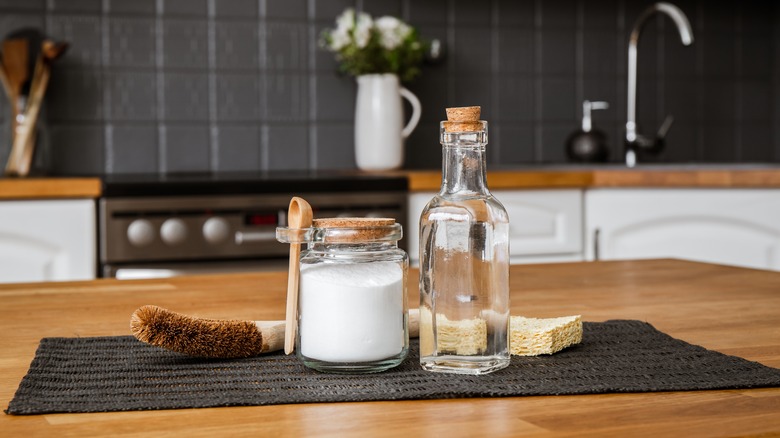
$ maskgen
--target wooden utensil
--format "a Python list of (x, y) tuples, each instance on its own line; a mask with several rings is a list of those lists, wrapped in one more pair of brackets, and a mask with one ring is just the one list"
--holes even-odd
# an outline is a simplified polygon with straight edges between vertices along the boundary
[(9, 98), (11, 102), (13, 120), (12, 124), (15, 124), (16, 115), (23, 109), (19, 107), (18, 100), (24, 83), (28, 81), (30, 73), (29, 65), (29, 40), (21, 38), (2, 41), (3, 64), (9, 87)]
[(59, 43), (46, 39), (42, 44), (31, 83), (29, 99), (21, 121), (16, 128), (12, 149), (6, 169), (6, 174), (12, 175), (25, 176), (29, 173), (34, 149), (35, 128), (40, 110), (51, 73), (51, 63), (62, 55), (68, 48), (68, 43)]
[[(299, 261), (300, 251), (300, 244), (291, 244), (290, 249), (287, 293), (286, 314), (285, 344), (284, 348), (285, 354), (289, 354), (293, 351), (297, 328), (296, 322), (297, 318), (298, 294), (300, 267)], [(288, 212), (288, 228), (294, 229), (307, 228), (311, 227), (313, 215), (311, 206), (303, 199), (299, 197), (293, 197), (289, 205)]]

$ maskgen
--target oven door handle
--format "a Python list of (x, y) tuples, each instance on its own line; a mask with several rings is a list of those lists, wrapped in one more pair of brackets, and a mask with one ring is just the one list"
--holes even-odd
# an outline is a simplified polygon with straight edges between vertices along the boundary
[(237, 231), (234, 238), (237, 245), (241, 245), (245, 243), (251, 243), (276, 241), (276, 236), (275, 231), (265, 231), (247, 232)]

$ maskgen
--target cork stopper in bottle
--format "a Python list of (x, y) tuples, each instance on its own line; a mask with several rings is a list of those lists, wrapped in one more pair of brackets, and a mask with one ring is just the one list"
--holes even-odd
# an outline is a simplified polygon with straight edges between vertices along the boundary
[(482, 123), (479, 121), (481, 108), (480, 106), (472, 106), (468, 107), (446, 108), (447, 120), (444, 124), (445, 130), (447, 132), (472, 132), (482, 130)]

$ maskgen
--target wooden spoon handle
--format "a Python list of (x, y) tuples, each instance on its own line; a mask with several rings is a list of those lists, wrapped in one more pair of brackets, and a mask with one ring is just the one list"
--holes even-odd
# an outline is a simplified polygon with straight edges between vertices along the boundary
[(290, 244), (290, 252), (288, 276), (288, 293), (286, 309), (286, 317), (285, 340), (284, 348), (285, 354), (289, 354), (293, 351), (297, 332), (297, 312), (299, 277), (300, 276), (298, 267), (300, 252), (300, 244)]

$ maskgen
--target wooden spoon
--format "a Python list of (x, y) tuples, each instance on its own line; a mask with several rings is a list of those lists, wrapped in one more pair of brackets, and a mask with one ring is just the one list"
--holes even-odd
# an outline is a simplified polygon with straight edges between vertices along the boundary
[[(300, 244), (291, 244), (290, 248), (288, 280), (286, 315), (285, 343), (284, 348), (285, 354), (289, 354), (293, 351), (297, 328), (297, 318), (298, 294), (300, 267), (299, 261), (300, 253)], [(300, 197), (293, 197), (289, 205), (288, 212), (288, 228), (293, 229), (307, 228), (311, 227), (313, 216), (312, 209), (309, 203)]]

